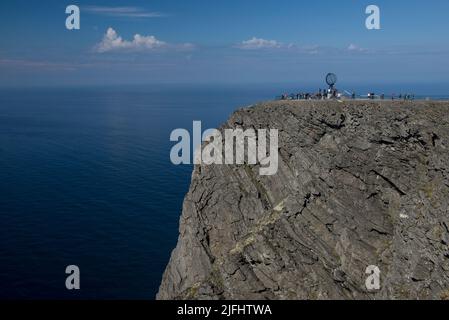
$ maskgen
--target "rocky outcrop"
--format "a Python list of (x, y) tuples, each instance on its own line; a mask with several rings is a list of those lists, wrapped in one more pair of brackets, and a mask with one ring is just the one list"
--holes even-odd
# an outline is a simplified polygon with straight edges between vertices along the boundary
[[(179, 240), (164, 274), (157, 299), (449, 299), (449, 102), (291, 101), (280, 101), (260, 104), (236, 111), (223, 127), (272, 128), (279, 130), (279, 170), (275, 176), (259, 176), (257, 166), (235, 165), (195, 166), (190, 189), (185, 198), (180, 224)], [(365, 284), (366, 270), (372, 264), (380, 269), (380, 290), (368, 290)]]

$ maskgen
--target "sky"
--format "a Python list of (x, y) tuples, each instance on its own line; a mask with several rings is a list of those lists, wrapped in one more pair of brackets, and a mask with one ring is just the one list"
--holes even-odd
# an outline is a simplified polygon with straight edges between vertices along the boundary
[[(312, 1), (252, 0), (219, 0), (81, 1), (45, 0), (41, 1), (1, 0), (0, 5), (0, 86), (109, 85), (171, 83), (281, 83), (294, 82), (300, 84), (320, 82), (326, 72), (335, 72), (348, 83), (398, 83), (449, 84), (449, 18), (449, 0), (371, 0)], [(381, 30), (368, 30), (365, 26), (367, 5), (377, 5), (380, 9)], [(77, 5), (80, 9), (80, 30), (68, 30), (65, 25), (67, 15), (64, 11), (68, 5)]]

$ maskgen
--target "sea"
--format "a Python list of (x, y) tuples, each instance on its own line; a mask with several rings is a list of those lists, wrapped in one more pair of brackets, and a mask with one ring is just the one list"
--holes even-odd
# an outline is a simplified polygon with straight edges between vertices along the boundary
[[(0, 88), (0, 299), (154, 299), (171, 253), (177, 242), (179, 221), (183, 199), (189, 188), (192, 170), (192, 165), (174, 166), (170, 160), (170, 149), (176, 143), (169, 140), (171, 131), (180, 127), (191, 131), (193, 120), (201, 120), (203, 129), (219, 127), (237, 108), (271, 99), (284, 92), (295, 92), (294, 86), (272, 85), (203, 85), (161, 85), (68, 87)], [(80, 272), (80, 290), (66, 289), (66, 266), (76, 265)], [(433, 93), (428, 96), (424, 93), (416, 97), (449, 98), (445, 95)]]

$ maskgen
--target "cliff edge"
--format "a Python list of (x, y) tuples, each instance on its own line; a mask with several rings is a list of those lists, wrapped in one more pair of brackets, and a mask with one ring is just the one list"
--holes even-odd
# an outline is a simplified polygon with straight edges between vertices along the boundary
[[(449, 299), (449, 102), (416, 101), (412, 102), (374, 101), (276, 101), (237, 110), (222, 128), (271, 128), (279, 130), (279, 169), (275, 176), (260, 176), (257, 166), (241, 165), (195, 166), (190, 189), (184, 200), (178, 243), (166, 268), (157, 298), (162, 299)], [(376, 266), (380, 272), (380, 289), (367, 289), (367, 266)]]

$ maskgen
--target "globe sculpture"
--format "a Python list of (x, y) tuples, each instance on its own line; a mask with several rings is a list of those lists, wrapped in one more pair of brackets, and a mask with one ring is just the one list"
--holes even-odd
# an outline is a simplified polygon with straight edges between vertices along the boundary
[(329, 86), (332, 89), (336, 83), (337, 81), (337, 76), (333, 73), (328, 73), (326, 76), (326, 82)]

